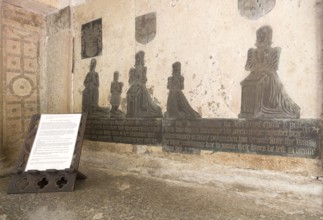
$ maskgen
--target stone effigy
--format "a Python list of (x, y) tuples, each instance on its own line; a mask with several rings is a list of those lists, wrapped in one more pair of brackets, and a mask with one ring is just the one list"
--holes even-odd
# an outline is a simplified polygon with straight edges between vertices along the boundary
[(300, 118), (300, 109), (298, 105), (293, 102), (284, 89), (283, 85), (276, 72), (278, 69), (281, 48), (277, 47), (273, 48), (271, 47), (272, 33), (271, 27), (267, 26), (263, 26), (257, 30), (257, 36), (256, 49), (252, 48), (248, 52), (248, 56), (245, 68), (246, 70), (252, 72), (241, 82), (242, 88), (241, 113), (239, 114), (239, 118)]
[(121, 118), (125, 116), (125, 115), (119, 108), (121, 101), (121, 97), (122, 89), (124, 84), (123, 83), (118, 81), (119, 77), (119, 72), (117, 71), (115, 72), (114, 73), (114, 78), (112, 82), (111, 81), (110, 92), (111, 94), (110, 103), (112, 107), (111, 106), (110, 117), (113, 118)]
[(90, 65), (90, 70), (87, 74), (83, 84), (84, 84), (85, 88), (83, 91), (82, 96), (82, 112), (86, 112), (90, 115), (94, 116), (95, 115), (107, 117), (109, 114), (109, 110), (108, 108), (100, 107), (98, 106), (99, 94), (99, 76), (97, 72), (95, 71), (96, 65), (96, 60), (97, 59), (93, 58)]
[(168, 78), (168, 82), (167, 87), (169, 91), (167, 102), (167, 112), (165, 113), (165, 117), (168, 118), (175, 118), (179, 119), (186, 118), (201, 118), (201, 116), (195, 111), (191, 107), (182, 91), (184, 88), (184, 78), (181, 74), (181, 63), (179, 62), (175, 62), (172, 66), (172, 76)]
[(82, 111), (84, 112), (88, 112), (89, 114), (93, 113), (98, 105), (99, 93), (99, 76), (97, 72), (95, 71), (96, 65), (96, 59), (92, 59), (91, 62), (90, 66), (90, 70), (87, 74), (85, 79), (83, 83), (85, 87), (83, 91), (82, 102)]
[(144, 64), (144, 57), (145, 53), (143, 51), (139, 51), (135, 57), (135, 64), (134, 68), (131, 68), (129, 72), (129, 84), (130, 88), (127, 92), (127, 113), (126, 117), (133, 118), (158, 118), (162, 116), (161, 108), (153, 101), (148, 92), (146, 87), (147, 77), (146, 78), (147, 69)]

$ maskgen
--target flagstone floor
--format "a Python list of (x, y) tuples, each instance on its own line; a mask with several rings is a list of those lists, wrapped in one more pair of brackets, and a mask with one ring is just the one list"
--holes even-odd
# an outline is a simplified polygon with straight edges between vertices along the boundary
[[(246, 170), (223, 166), (217, 166), (211, 171), (199, 168), (205, 177), (198, 175), (193, 168), (185, 167), (185, 163), (175, 163), (166, 159), (154, 161), (155, 165), (149, 168), (141, 167), (142, 157), (85, 151), (82, 156), (80, 170), (89, 178), (77, 182), (74, 192), (64, 193), (48, 193), (8, 195), (6, 191), (9, 181), (9, 177), (0, 178), (0, 220), (13, 220), (17, 219), (36, 220), (46, 220), (103, 219), (152, 219), (156, 220), (163, 219), (190, 219), (194, 220), (223, 219), (282, 219), (287, 220), (304, 219), (323, 219), (322, 200), (322, 182), (314, 178), (271, 172), (262, 172), (251, 170)], [(157, 163), (163, 163), (163, 167), (168, 162), (174, 164), (166, 166), (169, 168), (162, 172), (157, 173)], [(123, 164), (127, 164), (126, 160), (132, 163), (128, 168), (116, 169)], [(102, 162), (102, 158), (106, 158), (106, 162)], [(250, 184), (245, 183), (246, 178)]]

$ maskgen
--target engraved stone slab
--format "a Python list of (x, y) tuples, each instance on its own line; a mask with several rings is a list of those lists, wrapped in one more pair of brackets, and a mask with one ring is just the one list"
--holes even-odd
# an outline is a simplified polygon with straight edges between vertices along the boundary
[(95, 57), (96, 56), (101, 55), (102, 51), (102, 18), (95, 20), (82, 25), (81, 31), (82, 31), (81, 41), (82, 45), (81, 54), (82, 59), (87, 58)]
[(135, 26), (135, 37), (136, 41), (142, 44), (146, 44), (153, 40), (155, 38), (156, 34), (156, 13), (154, 12), (140, 16), (136, 17)]
[(291, 157), (316, 158), (320, 158), (321, 149), (320, 144), (320, 137), (321, 129), (320, 120), (316, 119), (190, 119), (186, 120), (170, 119), (120, 119), (98, 118), (91, 118), (87, 120), (86, 138), (95, 141), (135, 144), (157, 145), (162, 144), (164, 151), (191, 154), (200, 154), (201, 150), (244, 153), (284, 156)]
[(262, 17), (270, 12), (274, 7), (276, 3), (276, 0), (238, 0), (238, 8), (242, 16), (252, 20), (256, 20), (261, 17)]
[(174, 120), (168, 119), (163, 121), (163, 144), (169, 146), (177, 146), (189, 148), (194, 148), (206, 150), (219, 151), (276, 155), (294, 157), (319, 158), (320, 146), (320, 132), (321, 128), (319, 120), (311, 119), (290, 120), (284, 119), (279, 120), (269, 119), (255, 119), (251, 120), (233, 119), (218, 119)]
[(87, 126), (85, 134), (87, 139), (98, 141), (108, 142), (123, 143), (133, 144), (152, 145), (160, 145), (162, 138), (161, 130), (162, 131), (162, 119), (127, 119), (117, 118), (113, 119), (105, 118), (89, 118), (87, 121)]

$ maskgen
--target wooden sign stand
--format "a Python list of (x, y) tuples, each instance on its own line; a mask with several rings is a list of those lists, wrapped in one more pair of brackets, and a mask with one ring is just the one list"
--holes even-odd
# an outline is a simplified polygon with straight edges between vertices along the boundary
[(37, 131), (40, 119), (40, 115), (38, 114), (33, 116), (30, 123), (20, 155), (15, 168), (11, 174), (11, 178), (8, 189), (8, 194), (34, 193), (51, 192), (69, 192), (74, 190), (76, 179), (86, 179), (85, 175), (78, 171), (83, 140), (85, 128), (86, 126), (87, 114), (83, 112), (81, 119), (75, 146), (74, 151), (73, 159), (70, 168), (63, 170), (56, 170), (54, 169), (42, 171), (34, 170), (25, 171), (26, 166)]

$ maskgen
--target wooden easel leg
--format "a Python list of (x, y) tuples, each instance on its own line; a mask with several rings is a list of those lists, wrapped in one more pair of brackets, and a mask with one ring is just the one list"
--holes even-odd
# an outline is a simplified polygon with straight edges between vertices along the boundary
[(76, 178), (80, 180), (87, 179), (87, 176), (86, 176), (82, 173), (78, 171), (77, 172), (77, 177)]

